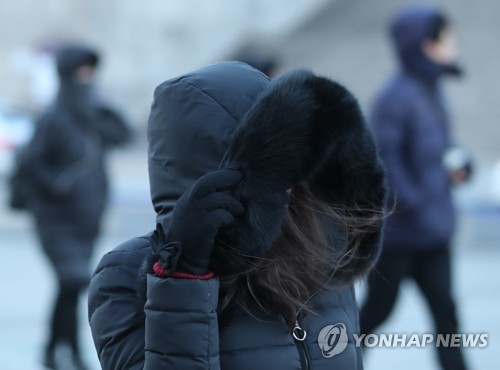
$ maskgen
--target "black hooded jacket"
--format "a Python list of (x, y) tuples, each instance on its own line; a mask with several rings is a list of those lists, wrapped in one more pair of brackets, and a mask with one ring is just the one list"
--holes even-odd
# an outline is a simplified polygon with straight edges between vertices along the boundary
[[(265, 75), (242, 63), (223, 62), (163, 83), (156, 89), (149, 124), (149, 166), (151, 194), (158, 222), (167, 224), (176, 200), (201, 175), (219, 168), (238, 168), (243, 171), (245, 180), (239, 191), (254, 200), (246, 210), (257, 218), (264, 216), (256, 201), (273, 187), (288, 187), (299, 179), (308, 178), (315, 188), (327, 187), (332, 191), (326, 198), (352, 196), (358, 198), (360, 207), (373, 201), (380, 207), (384, 200), (383, 176), (373, 143), (352, 96), (341, 87), (304, 71), (296, 72), (272, 82)], [(379, 252), (380, 232), (380, 228), (366, 237), (365, 247), (353, 264), (348, 283), (334, 290), (320, 290), (311, 298), (312, 314), (298, 313), (297, 323), (306, 333), (305, 338), (294, 339), (282, 317), (261, 315), (257, 318), (239, 310), (220, 328), (217, 313), (219, 290), (218, 278), (203, 280), (161, 278), (154, 275), (147, 275), (146, 303), (140, 298), (138, 278), (143, 262), (152, 252), (148, 236), (130, 240), (104, 256), (97, 267), (89, 290), (89, 320), (99, 359), (104, 370), (119, 369), (235, 369), (285, 370), (296, 369), (362, 369), (361, 348), (356, 348), (354, 334), (358, 333), (358, 312), (352, 281), (371, 267)], [(256, 236), (272, 232), (275, 225), (263, 230), (249, 222), (227, 231), (227, 237), (246, 237), (246, 247), (257, 248), (261, 240)], [(322, 145), (321, 135), (325, 135), (324, 142), (336, 142), (335, 146)], [(295, 153), (301, 144), (305, 154)], [(316, 169), (311, 163), (321, 163)], [(327, 175), (331, 170), (336, 176)], [(340, 129), (336, 134), (333, 127)]]
[(25, 163), (28, 169), (32, 194), (29, 205), (40, 227), (75, 230), (90, 234), (96, 234), (105, 204), (107, 193), (107, 180), (104, 164), (104, 156), (107, 149), (128, 142), (131, 133), (123, 120), (113, 109), (97, 101), (93, 94), (91, 84), (79, 83), (74, 77), (75, 70), (83, 66), (97, 66), (98, 55), (88, 48), (79, 46), (64, 46), (57, 54), (57, 64), (60, 81), (60, 86), (57, 98), (53, 105), (38, 119), (34, 136), (25, 151)]

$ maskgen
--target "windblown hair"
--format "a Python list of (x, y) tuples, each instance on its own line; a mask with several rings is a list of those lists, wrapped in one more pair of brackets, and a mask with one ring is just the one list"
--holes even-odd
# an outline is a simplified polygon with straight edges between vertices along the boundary
[[(363, 240), (363, 236), (367, 230), (379, 229), (382, 221), (382, 216), (379, 211), (363, 212), (362, 216), (356, 216), (356, 209), (347, 209), (343, 206), (335, 207), (317, 198), (313, 193), (307, 183), (303, 183), (293, 189), (288, 209), (282, 228), (282, 233), (274, 245), (263, 258), (253, 256), (254, 263), (247, 270), (234, 274), (220, 276), (220, 293), (218, 310), (220, 326), (224, 326), (230, 319), (233, 312), (239, 308), (251, 315), (282, 315), (291, 331), (300, 311), (313, 312), (309, 304), (314, 295), (322, 289), (335, 289), (352, 282), (352, 272), (349, 267), (354, 265), (353, 259), (359, 258), (358, 250)], [(231, 253), (233, 258), (238, 258), (238, 251), (236, 247)]]

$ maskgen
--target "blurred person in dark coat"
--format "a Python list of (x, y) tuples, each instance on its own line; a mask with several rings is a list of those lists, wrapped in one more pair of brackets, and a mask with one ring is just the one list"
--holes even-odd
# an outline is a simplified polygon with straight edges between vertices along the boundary
[(58, 292), (54, 303), (43, 365), (50, 369), (58, 369), (57, 349), (64, 344), (70, 346), (74, 366), (78, 369), (84, 369), (78, 346), (77, 311), (79, 295), (90, 281), (90, 260), (107, 200), (108, 184), (103, 157), (108, 149), (126, 142), (130, 139), (130, 132), (120, 115), (96, 99), (93, 89), (94, 74), (99, 61), (98, 53), (78, 44), (61, 47), (57, 55), (57, 68), (60, 80), (59, 93), (54, 103), (38, 120), (34, 136), (25, 153), (26, 162), (29, 167), (29, 180), (31, 191), (29, 206), (33, 214), (40, 243), (54, 270), (58, 281)]
[[(402, 68), (383, 86), (376, 98), (371, 121), (381, 157), (386, 167), (391, 195), (393, 212), (389, 215), (385, 230), (382, 255), (374, 271), (368, 280), (367, 298), (361, 311), (361, 333), (371, 333), (385, 321), (391, 312), (396, 301), (401, 281), (405, 278), (411, 278), (417, 283), (427, 302), (433, 317), (436, 333), (443, 334), (457, 333), (459, 329), (452, 288), (450, 265), (450, 243), (455, 227), (455, 214), (450, 191), (453, 183), (465, 181), (468, 176), (468, 166), (451, 169), (446, 167), (444, 158), (450, 146), (449, 117), (440, 86), (443, 76), (459, 76), (460, 70), (456, 63), (456, 55), (453, 37), (447, 18), (438, 8), (424, 6), (412, 6), (401, 10), (392, 20), (390, 32)], [(460, 370), (466, 368), (460, 348), (449, 348), (439, 347), (438, 352), (442, 368), (448, 370)]]

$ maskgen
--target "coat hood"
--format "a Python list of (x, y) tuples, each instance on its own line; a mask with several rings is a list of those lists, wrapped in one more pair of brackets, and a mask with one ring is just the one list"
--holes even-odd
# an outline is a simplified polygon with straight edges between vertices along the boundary
[(74, 44), (76, 45), (66, 45), (61, 47), (58, 51), (56, 57), (57, 70), (61, 79), (65, 79), (70, 78), (73, 73), (79, 68), (86, 65), (94, 67), (97, 67), (99, 60), (98, 52), (86, 46)]
[[(223, 228), (218, 235), (217, 249), (236, 244), (244, 256), (262, 256), (279, 236), (286, 210), (282, 204), (279, 209), (273, 206), (278, 195), (306, 180), (317, 197), (335, 206), (353, 210), (363, 217), (374, 212), (381, 215), (385, 199), (384, 175), (377, 156), (375, 145), (355, 98), (343, 86), (305, 70), (292, 71), (270, 82), (265, 76), (245, 64), (228, 62), (214, 65), (188, 75), (168, 81), (157, 88), (149, 123), (149, 166), (152, 200), (158, 215), (157, 222), (165, 222), (176, 200), (195, 180), (206, 172), (220, 168), (239, 169), (243, 174), (243, 180), (235, 189), (236, 195), (245, 203), (246, 211), (233, 227)], [(382, 221), (363, 236), (363, 244), (352, 268), (359, 272), (372, 263), (379, 250)], [(228, 266), (235, 262), (227, 259), (223, 263)]]
[(440, 9), (434, 6), (420, 5), (406, 6), (394, 16), (390, 23), (390, 35), (401, 64), (404, 70), (417, 77), (430, 83), (434, 83), (440, 76), (447, 74), (456, 75), (460, 73), (458, 65), (446, 65), (438, 64), (428, 59), (421, 48), (424, 41), (430, 38), (432, 26), (436, 19), (443, 14)]
[(90, 83), (79, 83), (74, 77), (74, 72), (79, 68), (83, 66), (88, 66), (97, 67), (99, 60), (98, 52), (84, 45), (70, 44), (62, 46), (57, 52), (56, 59), (57, 70), (59, 75), (59, 89), (57, 99), (58, 104), (67, 108), (74, 112), (76, 112), (89, 120), (93, 120), (89, 116), (95, 102), (93, 95), (93, 85)]
[(260, 94), (269, 85), (269, 79), (262, 73), (245, 64), (236, 62), (222, 62), (167, 81), (156, 88), (148, 124), (149, 157), (148, 161), (151, 195), (158, 223), (164, 223), (172, 211), (176, 201), (199, 177), (218, 168), (231, 140), (234, 130)]

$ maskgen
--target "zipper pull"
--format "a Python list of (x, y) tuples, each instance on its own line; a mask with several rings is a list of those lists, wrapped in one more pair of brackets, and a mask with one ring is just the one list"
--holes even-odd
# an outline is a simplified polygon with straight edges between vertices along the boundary
[(300, 342), (304, 341), (307, 335), (307, 332), (299, 325), (298, 320), (297, 320), (293, 329), (292, 330), (292, 334), (295, 340), (300, 341)]

